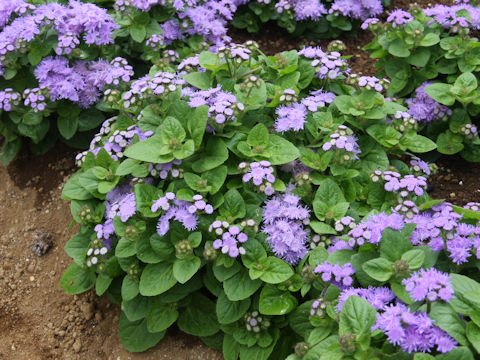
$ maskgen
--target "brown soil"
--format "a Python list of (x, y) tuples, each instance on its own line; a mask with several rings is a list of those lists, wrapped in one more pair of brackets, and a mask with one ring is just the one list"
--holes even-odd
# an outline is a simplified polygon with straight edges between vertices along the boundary
[(457, 156), (443, 157), (436, 163), (439, 168), (437, 174), (431, 177), (429, 183), (431, 190), (429, 193), (433, 198), (440, 199), (444, 199), (454, 204), (462, 206), (469, 202), (480, 202), (480, 164), (468, 162)]
[[(200, 359), (222, 359), (221, 355), (203, 344), (196, 338), (173, 330), (153, 350), (140, 354), (132, 354), (123, 349), (118, 338), (118, 322), (120, 309), (103, 297), (99, 298), (92, 292), (76, 296), (67, 295), (58, 286), (62, 274), (72, 261), (62, 249), (68, 240), (78, 230), (77, 226), (67, 230), (72, 219), (68, 202), (60, 199), (61, 189), (68, 176), (74, 172), (73, 153), (59, 144), (54, 150), (41, 158), (23, 153), (10, 167), (0, 167), (0, 360), (13, 360), (80, 359), (84, 360), (163, 359), (187, 360)], [(33, 244), (43, 243), (40, 248), (48, 251), (42, 256), (35, 255), (31, 248)]]

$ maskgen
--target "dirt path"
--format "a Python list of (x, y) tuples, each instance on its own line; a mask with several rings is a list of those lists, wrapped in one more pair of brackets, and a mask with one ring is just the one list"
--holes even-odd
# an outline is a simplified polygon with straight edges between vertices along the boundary
[[(11, 360), (80, 359), (84, 360), (163, 359), (191, 360), (196, 359), (221, 359), (220, 354), (208, 348), (195, 338), (173, 330), (157, 347), (143, 354), (131, 354), (123, 349), (118, 338), (118, 327), (119, 309), (105, 298), (99, 298), (92, 292), (78, 296), (67, 295), (58, 286), (62, 273), (71, 262), (62, 248), (78, 228), (67, 229), (72, 219), (68, 203), (60, 199), (62, 185), (70, 173), (74, 171), (71, 151), (66, 153), (62, 146), (43, 157), (23, 157), (7, 168), (0, 166), (0, 360)], [(38, 249), (47, 251), (43, 256), (36, 256), (30, 247), (35, 243)]]

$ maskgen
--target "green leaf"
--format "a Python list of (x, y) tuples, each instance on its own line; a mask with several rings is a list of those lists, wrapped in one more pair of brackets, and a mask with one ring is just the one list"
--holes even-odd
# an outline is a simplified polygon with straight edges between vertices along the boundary
[(423, 153), (431, 151), (437, 148), (437, 147), (436, 143), (426, 137), (416, 134), (415, 135), (410, 138), (409, 137), (409, 142), (407, 146), (408, 149), (416, 153)]
[(151, 137), (147, 139), (132, 145), (126, 148), (124, 152), (125, 156), (134, 159), (151, 163), (159, 164), (169, 162), (175, 158), (171, 155), (171, 151), (166, 144), (162, 141), (162, 138), (160, 134), (156, 134)]
[(469, 341), (473, 346), (477, 352), (478, 353), (480, 353), (480, 327), (476, 325), (476, 324), (472, 322), (468, 322), (467, 324), (466, 331), (466, 335)]
[(390, 228), (385, 229), (382, 235), (382, 239), (380, 247), (381, 256), (393, 262), (397, 260), (401, 259), (402, 254), (414, 248), (410, 241), (410, 237), (412, 233), (415, 228), (415, 224), (408, 224), (400, 231), (394, 230)]
[(229, 155), (228, 150), (223, 141), (216, 137), (211, 137), (206, 145), (205, 149), (202, 153), (201, 157), (192, 164), (192, 169), (198, 173), (207, 171), (216, 168), (221, 165), (227, 160)]
[(274, 286), (266, 285), (262, 290), (260, 295), (259, 310), (261, 314), (268, 315), (283, 315), (288, 313), (295, 309), (298, 303), (297, 299), (288, 291), (283, 291)]
[(71, 139), (76, 132), (78, 127), (78, 116), (73, 116), (63, 117), (59, 116), (57, 120), (57, 126), (60, 133), (65, 139)]
[(266, 126), (260, 123), (255, 126), (249, 133), (247, 139), (247, 144), (254, 148), (260, 147), (265, 148), (269, 143), (269, 134), (268, 130)]
[(388, 48), (388, 51), (393, 55), (397, 57), (407, 57), (410, 55), (410, 51), (407, 49), (405, 44), (403, 40), (401, 39), (397, 39), (390, 43), (390, 44)]
[(440, 42), (440, 38), (438, 34), (434, 33), (427, 33), (420, 42), (420, 46), (429, 47), (434, 45)]
[(282, 260), (274, 256), (270, 256), (270, 257), (263, 259), (260, 263), (263, 269), (263, 273), (259, 278), (267, 283), (274, 284), (280, 283), (289, 279), (294, 273), (293, 269), (289, 264)]
[(93, 108), (89, 108), (91, 109), (86, 109), (81, 111), (78, 117), (78, 131), (86, 131), (97, 128), (98, 126), (104, 122), (105, 118), (104, 114), (100, 111)]
[(91, 232), (87, 231), (81, 231), (72, 237), (66, 244), (64, 248), (67, 254), (75, 260), (80, 260), (85, 256), (90, 244)]
[(169, 305), (157, 304), (153, 304), (146, 318), (147, 322), (147, 327), (150, 332), (158, 332), (163, 331), (169, 328), (178, 319), (179, 315), (178, 311)]
[(106, 292), (110, 285), (113, 279), (109, 276), (106, 274), (102, 273), (100, 274), (99, 274), (96, 280), (95, 289), (96, 287), (96, 295), (99, 296), (103, 295)]
[(236, 219), (243, 218), (246, 214), (246, 209), (245, 202), (239, 192), (235, 189), (231, 189), (225, 193), (224, 197), (224, 201), (219, 210), (221, 215), (228, 219), (229, 223)]
[(168, 144), (172, 139), (177, 140), (179, 144), (185, 139), (186, 135), (185, 130), (180, 122), (175, 118), (171, 116), (167, 116), (161, 126), (161, 136), (163, 143)]
[(337, 233), (333, 227), (325, 223), (316, 221), (311, 221), (309, 224), (312, 229), (313, 229), (315, 233), (322, 235), (323, 234), (333, 235), (337, 234)]
[(146, 28), (144, 25), (138, 24), (134, 24), (128, 29), (130, 30), (130, 34), (133, 40), (140, 43), (141, 41), (142, 43), (146, 36)]
[(297, 147), (287, 140), (279, 136), (270, 134), (269, 139), (269, 143), (267, 148), (269, 153), (271, 154), (269, 160), (272, 165), (279, 165), (287, 163), (296, 159), (301, 155)]
[[(390, 279), (393, 274), (392, 267), (392, 262), (386, 259), (382, 258), (378, 258), (367, 261), (363, 264), (362, 268), (369, 276), (378, 281), (384, 282)], [(423, 250), (422, 253), (423, 255)]]
[(165, 332), (152, 333), (148, 331), (147, 324), (147, 320), (145, 319), (134, 321), (129, 321), (125, 314), (122, 312), (119, 322), (119, 335), (121, 343), (128, 351), (135, 352), (142, 352), (156, 345), (164, 336)]
[(143, 271), (141, 276), (139, 288), (140, 292), (143, 296), (153, 296), (158, 295), (163, 293), (174, 286), (177, 282), (173, 274), (173, 264), (157, 263), (159, 264), (148, 264)]
[(242, 269), (230, 278), (224, 281), (224, 285), (223, 283), (225, 293), (230, 301), (238, 301), (243, 300), (253, 295), (262, 284), (262, 281), (258, 280), (259, 279), (254, 280), (250, 279), (248, 271)]
[(349, 204), (345, 200), (345, 198), (341, 189), (335, 181), (329, 178), (325, 178), (318, 183), (319, 186), (314, 198), (313, 205), (315, 214), (319, 220), (330, 219), (337, 219), (343, 217), (348, 209)]
[(450, 304), (436, 302), (432, 303), (432, 307), (428, 317), (435, 321), (435, 325), (439, 327), (445, 331), (462, 345), (466, 346), (468, 342), (466, 338), (465, 323), (453, 309)]
[(199, 65), (209, 70), (212, 70), (219, 66), (221, 62), (219, 56), (209, 51), (202, 51), (199, 56)]
[(340, 313), (339, 334), (343, 335), (348, 333), (352, 333), (358, 336), (370, 333), (370, 328), (375, 324), (376, 318), (376, 311), (367, 301), (357, 296), (350, 296), (344, 304)]
[(435, 357), (429, 354), (423, 353), (416, 353), (413, 358), (413, 360), (435, 360)]
[(457, 347), (444, 354), (440, 354), (435, 357), (436, 360), (474, 360), (474, 357), (471, 352), (467, 347)]
[(175, 278), (179, 283), (184, 284), (197, 272), (201, 265), (201, 259), (195, 256), (191, 256), (184, 259), (179, 259), (175, 260), (173, 267), (173, 274)]
[(184, 79), (191, 85), (192, 85), (198, 89), (207, 90), (211, 88), (211, 82), (210, 75), (206, 72), (194, 72), (188, 74), (184, 76)]
[(446, 132), (439, 135), (437, 139), (437, 147), (439, 152), (443, 154), (452, 155), (459, 152), (464, 148), (462, 136), (453, 133), (448, 129)]
[(194, 147), (197, 151), (201, 146), (208, 118), (208, 106), (205, 105), (195, 108), (188, 120), (187, 127), (191, 137), (193, 139), (195, 147)]
[(24, 124), (33, 126), (35, 125), (39, 125), (43, 120), (43, 118), (42, 113), (38, 112), (30, 111), (26, 113), (25, 113), (22, 120)]
[(403, 254), (402, 253), (401, 259), (407, 261), (408, 264), (410, 269), (414, 270), (419, 269), (422, 265), (425, 259), (425, 251), (420, 249), (414, 249), (408, 251)]
[(455, 100), (455, 96), (451, 92), (451, 85), (440, 83), (435, 83), (425, 87), (424, 91), (431, 97), (436, 101), (444, 105), (450, 106), (454, 104)]
[(137, 280), (132, 277), (128, 275), (126, 275), (123, 279), (121, 290), (121, 294), (123, 301), (128, 301), (134, 299), (139, 293), (139, 284), (138, 280)]
[(216, 317), (215, 304), (210, 300), (204, 296), (199, 294), (194, 294), (189, 305), (181, 314), (178, 320), (178, 325), (180, 329), (186, 333), (197, 336), (210, 336), (216, 333), (219, 329), (219, 324)]
[(71, 295), (78, 294), (82, 293), (89, 290), (94, 286), (96, 281), (96, 277), (95, 272), (91, 269), (85, 266), (81, 266), (74, 262), (67, 269), (64, 273), (61, 280), (59, 285), (63, 288), (66, 293)]
[(243, 317), (243, 316), (250, 307), (250, 299), (246, 299), (239, 301), (230, 301), (227, 297), (223, 291), (221, 291), (216, 302), (216, 312), (218, 320), (220, 324), (228, 324), (233, 323)]
[[(469, 93), (477, 88), (478, 84), (476, 77), (472, 73), (468, 72), (464, 73), (462, 73), (456, 80), (453, 86), (460, 89), (465, 92), (464, 93), (465, 95)], [(462, 94), (456, 94), (459, 95), (464, 95)]]
[(137, 252), (136, 242), (134, 242), (124, 237), (122, 237), (119, 241), (115, 249), (115, 256), (116, 256), (120, 258), (124, 258), (132, 256), (136, 254)]

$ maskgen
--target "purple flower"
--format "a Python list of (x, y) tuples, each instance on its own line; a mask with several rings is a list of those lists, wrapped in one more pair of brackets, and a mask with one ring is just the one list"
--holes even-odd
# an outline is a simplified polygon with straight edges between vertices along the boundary
[(235, 225), (231, 226), (227, 223), (216, 220), (209, 226), (209, 231), (214, 231), (217, 235), (221, 235), (221, 238), (217, 238), (213, 243), (213, 249), (221, 249), (222, 254), (228, 254), (230, 257), (235, 258), (240, 254), (245, 256), (246, 252), (245, 249), (240, 245), (247, 241), (248, 237), (245, 233), (241, 232), (239, 227)]
[(415, 97), (405, 101), (408, 106), (408, 112), (413, 118), (419, 122), (428, 123), (433, 121), (442, 120), (448, 116), (452, 114), (452, 110), (446, 106), (439, 103), (434, 100), (424, 91), (425, 87), (431, 84), (431, 82), (425, 82), (415, 90)]
[(319, 108), (322, 108), (333, 102), (336, 96), (333, 92), (323, 92), (323, 90), (317, 90), (311, 92), (309, 96), (301, 100), (301, 104), (303, 104), (309, 111), (314, 112), (318, 111)]
[(362, 298), (369, 302), (377, 311), (384, 310), (388, 304), (392, 302), (396, 297), (396, 296), (392, 290), (386, 287), (377, 287), (369, 286), (368, 289), (362, 288), (354, 288), (352, 287), (344, 289), (340, 294), (338, 299), (338, 303), (335, 308), (337, 313), (341, 311), (346, 300), (351, 296), (357, 296)]
[(394, 213), (389, 215), (382, 213), (376, 215), (372, 215), (366, 218), (347, 234), (350, 236), (348, 243), (352, 248), (356, 245), (361, 246), (366, 243), (377, 244), (381, 241), (383, 231), (387, 228), (391, 228), (395, 230), (402, 230), (405, 224), (403, 217), (402, 215)]
[(422, 172), (427, 176), (431, 174), (431, 169), (430, 171), (429, 163), (426, 162), (417, 157), (412, 157), (411, 162), (410, 160), (410, 165), (413, 170), (418, 173), (418, 172)]
[(443, 353), (447, 353), (457, 346), (457, 342), (445, 332), (433, 324), (433, 322), (426, 313), (413, 312), (403, 304), (399, 303), (395, 305), (390, 305), (386, 307), (384, 312), (377, 315), (377, 321), (370, 331), (380, 330), (386, 334), (389, 342), (394, 345), (400, 346), (402, 350), (409, 353), (416, 352), (431, 352), (436, 347), (437, 351)]
[(361, 28), (363, 30), (364, 30), (368, 29), (370, 25), (374, 25), (379, 23), (381, 21), (377, 18), (368, 18), (362, 23)]
[(397, 9), (393, 11), (392, 11), (388, 17), (387, 20), (388, 23), (392, 23), (392, 27), (395, 27), (399, 25), (403, 25), (407, 23), (408, 23), (414, 19), (412, 15), (409, 13), (401, 9)]
[(338, 12), (345, 16), (353, 18), (362, 20), (372, 16), (380, 15), (383, 11), (381, 0), (335, 0), (332, 5), (329, 12), (332, 13)]
[(268, 196), (272, 195), (274, 192), (273, 184), (276, 180), (274, 173), (274, 169), (269, 161), (263, 160), (259, 162), (253, 162), (249, 164), (243, 162), (239, 164), (238, 168), (242, 171), (246, 172), (242, 178), (243, 183), (247, 183), (251, 181), (254, 185), (259, 187), (260, 192), (264, 193)]
[(327, 13), (327, 11), (324, 6), (317, 0), (293, 0), (293, 7), (295, 20), (299, 21), (306, 20), (316, 20), (320, 19), (323, 15)]
[(291, 130), (296, 131), (303, 130), (304, 126), (306, 120), (307, 112), (305, 105), (297, 103), (295, 103), (290, 106), (281, 106), (276, 109), (276, 115), (278, 116), (275, 122), (275, 131), (284, 133), (283, 132)]
[(353, 284), (353, 280), (352, 276), (355, 272), (355, 268), (353, 267), (351, 263), (347, 263), (342, 266), (338, 264), (333, 265), (325, 261), (324, 263), (320, 264), (314, 269), (314, 273), (321, 275), (321, 279), (325, 282), (329, 282), (337, 286), (342, 289), (350, 286)]
[(351, 135), (352, 131), (347, 127), (341, 124), (335, 131), (334, 133), (330, 135), (330, 140), (324, 143), (322, 147), (323, 151), (338, 150), (343, 151), (342, 157), (342, 161), (354, 160), (359, 159), (358, 154), (362, 153), (357, 143), (357, 138), (353, 135)]
[(405, 289), (410, 295), (413, 300), (418, 301), (427, 300), (433, 302), (439, 299), (448, 302), (452, 297), (454, 293), (453, 287), (450, 283), (450, 278), (449, 274), (440, 272), (434, 268), (426, 269), (421, 269), (413, 273), (409, 278), (402, 280), (402, 284), (405, 285)]
[[(460, 10), (467, 10), (470, 16), (470, 26), (475, 29), (480, 29), (480, 8), (473, 6), (469, 4), (461, 4), (457, 5), (450, 6), (442, 5), (438, 5), (428, 8), (424, 9), (424, 13), (428, 16), (433, 18), (437, 22), (441, 24), (444, 27), (448, 29), (459, 22), (457, 14)], [(464, 24), (468, 24), (466, 21)]]
[(265, 202), (262, 215), (264, 225), (261, 231), (267, 234), (266, 240), (272, 250), (278, 257), (283, 259), (293, 265), (297, 263), (306, 255), (307, 251), (306, 244), (308, 240), (308, 233), (304, 228), (303, 223), (309, 221), (309, 212), (307, 208), (300, 205), (300, 198), (290, 193), (286, 193), (279, 196), (273, 197), (272, 199)]

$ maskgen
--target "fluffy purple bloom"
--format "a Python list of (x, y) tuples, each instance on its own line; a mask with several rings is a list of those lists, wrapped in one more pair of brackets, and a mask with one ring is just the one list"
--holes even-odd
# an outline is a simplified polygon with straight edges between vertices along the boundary
[(323, 15), (327, 13), (327, 11), (324, 6), (317, 0), (294, 0), (293, 3), (294, 16), (295, 20), (299, 21), (306, 20), (316, 20), (320, 19)]
[(354, 19), (358, 19), (363, 20), (369, 17), (375, 16), (380, 14), (383, 12), (383, 8), (381, 0), (335, 0), (331, 6), (330, 13), (338, 12), (344, 16), (350, 17)]
[(343, 265), (335, 264), (334, 266), (326, 261), (324, 263), (320, 264), (314, 269), (314, 273), (321, 275), (321, 279), (325, 282), (331, 283), (337, 286), (342, 289), (350, 286), (353, 284), (353, 280), (352, 276), (355, 272), (355, 269), (350, 262)]
[(413, 273), (409, 278), (402, 280), (402, 284), (405, 285), (405, 289), (410, 295), (413, 300), (420, 301), (427, 300), (433, 302), (439, 300), (439, 299), (447, 302), (453, 297), (454, 291), (450, 282), (450, 278), (449, 274), (440, 272), (434, 268), (422, 269)]
[(316, 112), (320, 108), (322, 108), (333, 102), (336, 96), (333, 92), (323, 92), (323, 90), (317, 90), (312, 92), (311, 92), (309, 96), (301, 100), (301, 104), (302, 104), (309, 110), (307, 111)]
[[(345, 152), (354, 154), (351, 156), (347, 154), (349, 160), (354, 160), (359, 159), (358, 154), (362, 153), (357, 143), (357, 138), (353, 135), (351, 135), (351, 130), (344, 125), (340, 125), (333, 134), (330, 135), (330, 140), (324, 143), (322, 147), (323, 151), (338, 150), (342, 150)], [(348, 160), (344, 155), (343, 160)]]
[[(214, 221), (209, 228), (209, 231), (215, 231), (219, 235), (221, 235), (221, 238), (217, 238), (213, 243), (213, 249), (221, 249), (222, 254), (228, 254), (230, 257), (235, 258), (240, 254), (245, 256), (246, 252), (241, 244), (245, 243), (248, 239), (248, 237), (245, 233), (241, 232), (239, 226), (231, 226), (227, 223), (223, 223), (220, 221)], [(226, 231), (224, 233), (222, 227), (224, 227)]]
[(406, 225), (402, 215), (394, 213), (389, 215), (383, 213), (376, 215), (372, 215), (366, 218), (347, 234), (350, 236), (348, 244), (353, 247), (356, 245), (361, 246), (367, 243), (376, 244), (380, 243), (383, 231), (387, 228), (391, 228), (395, 230), (401, 230)]
[(0, 91), (0, 110), (7, 112), (11, 111), (14, 106), (18, 106), (20, 103), (21, 97), (20, 93), (17, 92), (10, 88), (5, 88), (4, 90)]
[(361, 28), (363, 30), (364, 30), (368, 29), (370, 25), (378, 24), (381, 21), (377, 18), (368, 18), (362, 23)]
[(278, 257), (283, 259), (293, 265), (297, 263), (306, 255), (307, 251), (308, 232), (304, 228), (304, 222), (309, 222), (309, 210), (300, 204), (300, 198), (290, 193), (286, 193), (280, 196), (277, 196), (265, 202), (262, 215), (264, 225), (261, 231), (267, 234), (266, 240), (272, 250)]
[(431, 174), (431, 169), (430, 171), (429, 163), (426, 162), (417, 157), (412, 157), (410, 163), (411, 168), (416, 172), (422, 172), (427, 176)]
[(357, 296), (362, 298), (369, 302), (378, 312), (385, 309), (387, 305), (391, 303), (396, 297), (396, 296), (392, 290), (386, 287), (377, 287), (369, 286), (368, 289), (362, 288), (354, 288), (352, 287), (344, 289), (340, 294), (338, 299), (338, 303), (335, 308), (337, 313), (341, 311), (346, 300), (351, 296)]
[(388, 17), (387, 20), (388, 23), (392, 23), (392, 27), (395, 27), (399, 25), (403, 25), (408, 23), (414, 19), (413, 16), (409, 13), (401, 9), (397, 9), (393, 11), (392, 11)]
[(281, 106), (276, 109), (277, 118), (275, 122), (275, 130), (282, 133), (290, 130), (297, 131), (303, 130), (306, 121), (307, 111), (305, 105), (297, 103), (295, 103), (290, 106)]
[(480, 8), (473, 6), (469, 4), (460, 4), (458, 5), (449, 6), (443, 5), (436, 5), (432, 7), (424, 9), (425, 14), (433, 19), (444, 27), (448, 29), (450, 28), (458, 22), (457, 12), (461, 10), (467, 10), (471, 18), (470, 22), (470, 26), (475, 29), (480, 29)]
[(239, 164), (238, 168), (243, 171), (246, 171), (242, 178), (243, 182), (247, 183), (251, 181), (254, 185), (259, 187), (259, 190), (269, 196), (273, 194), (274, 191), (273, 184), (276, 180), (274, 173), (274, 169), (269, 161), (263, 160), (259, 162), (253, 162), (249, 164), (243, 162)]
[(371, 330), (373, 331), (378, 329), (385, 333), (389, 342), (394, 345), (399, 346), (404, 351), (409, 353), (416, 352), (431, 352), (436, 346), (436, 350), (442, 353), (447, 353), (457, 346), (457, 342), (445, 332), (436, 326), (426, 313), (413, 312), (404, 304), (399, 303), (395, 305), (390, 305), (386, 307), (384, 312), (377, 315), (377, 319), (375, 324)]
[(354, 248), (347, 241), (334, 237), (332, 240), (332, 244), (327, 248), (327, 252), (330, 254), (332, 254), (337, 251), (340, 250), (351, 250)]
[(26, 14), (27, 12), (35, 9), (35, 6), (26, 2), (23, 0), (9, 0), (5, 1), (0, 1), (0, 29), (6, 25), (9, 21), (13, 14), (16, 14), (21, 16)]
[(415, 90), (415, 97), (405, 101), (408, 106), (408, 113), (416, 120), (420, 122), (427, 123), (434, 121), (445, 119), (445, 117), (451, 115), (452, 111), (448, 107), (437, 102), (430, 97), (425, 91), (425, 87), (431, 84), (431, 82), (425, 82), (419, 87)]
[(105, 215), (107, 219), (112, 219), (116, 217), (116, 216), (120, 216), (122, 222), (125, 222), (136, 213), (136, 205), (135, 196), (132, 190), (131, 184), (127, 183), (112, 189), (106, 196), (106, 210)]

